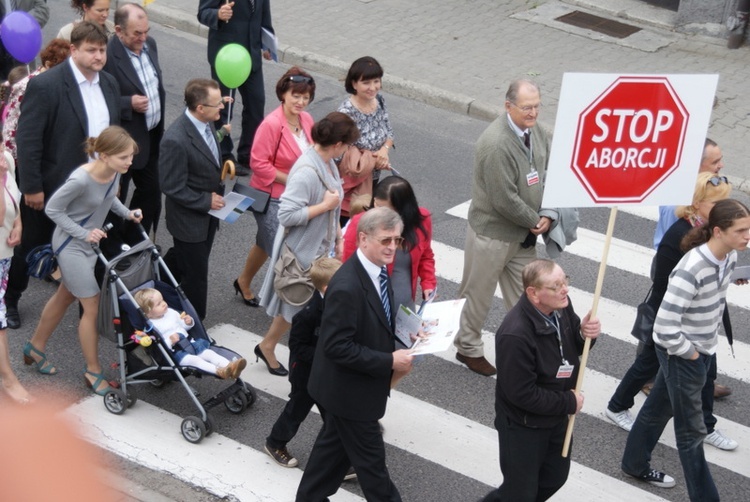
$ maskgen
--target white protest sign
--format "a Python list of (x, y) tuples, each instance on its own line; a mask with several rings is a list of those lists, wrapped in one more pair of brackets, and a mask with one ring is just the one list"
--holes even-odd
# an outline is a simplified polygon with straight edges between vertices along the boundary
[(686, 205), (691, 200), (702, 154), (719, 75), (638, 75), (565, 73), (563, 78), (542, 207), (581, 207), (631, 205)]

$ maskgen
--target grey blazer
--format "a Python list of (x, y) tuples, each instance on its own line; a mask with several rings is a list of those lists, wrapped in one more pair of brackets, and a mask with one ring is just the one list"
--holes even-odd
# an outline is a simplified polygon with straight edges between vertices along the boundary
[(172, 124), (165, 133), (160, 144), (160, 155), (159, 178), (162, 191), (166, 195), (165, 203), (167, 228), (173, 237), (184, 242), (196, 243), (207, 240), (210, 220), (211, 192), (223, 195), (223, 187), (220, 177), (220, 166), (202, 136), (187, 116), (183, 112)]
[[(25, 194), (44, 192), (46, 198), (62, 185), (73, 170), (88, 160), (84, 149), (88, 134), (88, 120), (83, 100), (72, 70), (67, 60), (30, 80), (22, 104), (17, 131), (18, 173), (21, 191)], [(100, 86), (109, 111), (110, 125), (120, 125), (120, 90), (116, 79), (105, 72), (99, 72)]]

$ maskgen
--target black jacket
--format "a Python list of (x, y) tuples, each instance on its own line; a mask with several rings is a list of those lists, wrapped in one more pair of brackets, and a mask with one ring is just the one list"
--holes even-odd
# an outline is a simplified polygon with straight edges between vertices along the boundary
[(557, 378), (557, 373), (562, 361), (556, 328), (542, 316), (524, 294), (506, 316), (496, 334), (496, 361), (497, 367), (496, 412), (506, 416), (515, 423), (534, 428), (549, 428), (576, 411), (576, 397), (570, 390), (574, 388), (578, 374), (579, 358), (585, 342), (580, 332), (580, 318), (576, 315), (570, 302), (567, 307), (558, 312), (558, 317), (564, 358), (576, 368), (570, 378)]

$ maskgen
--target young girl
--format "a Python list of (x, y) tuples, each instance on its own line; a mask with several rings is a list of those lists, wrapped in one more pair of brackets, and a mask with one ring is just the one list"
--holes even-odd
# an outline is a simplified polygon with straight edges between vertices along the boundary
[(746, 249), (750, 240), (750, 209), (734, 199), (725, 199), (715, 203), (709, 214), (707, 223), (690, 231), (682, 241), (683, 249), (689, 250), (676, 266), (670, 276), (668, 288), (656, 316), (653, 337), (660, 366), (653, 388), (638, 416), (629, 435), (622, 461), (622, 469), (628, 474), (654, 485), (667, 488), (676, 485), (673, 478), (650, 467), (651, 453), (669, 419), (673, 417), (678, 450), (691, 501), (719, 501), (719, 495), (704, 456), (703, 443), (707, 431), (703, 417), (701, 392), (718, 345), (718, 329), (726, 303), (726, 295), (737, 260), (737, 251)]
[(175, 358), (181, 366), (191, 366), (216, 375), (224, 379), (237, 379), (246, 365), (246, 360), (242, 358), (231, 361), (212, 350), (208, 341), (204, 339), (195, 339), (190, 337), (187, 332), (194, 324), (192, 317), (184, 313), (180, 314), (176, 310), (169, 308), (162, 295), (158, 290), (151, 288), (144, 288), (136, 293), (134, 297), (137, 303), (157, 330), (162, 338), (175, 353)]
[(71, 303), (78, 298), (83, 310), (78, 329), (79, 339), (85, 361), (84, 376), (85, 383), (97, 394), (104, 395), (110, 389), (98, 359), (98, 336), (96, 325), (99, 297), (99, 286), (94, 275), (96, 256), (91, 246), (107, 236), (101, 228), (109, 211), (135, 222), (140, 222), (142, 217), (139, 209), (129, 210), (116, 197), (120, 176), (127, 172), (138, 146), (125, 130), (118, 126), (107, 127), (97, 138), (89, 138), (86, 151), (93, 161), (77, 168), (46, 204), (45, 212), (56, 225), (51, 246), (58, 254), (58, 264), (63, 276), (59, 288), (46, 304), (33, 336), (24, 349), (24, 360), (27, 365), (35, 364), (38, 371), (44, 374), (55, 374), (58, 370), (47, 361), (45, 350), (47, 342)]
[(4, 298), (8, 280), (8, 273), (13, 252), (13, 247), (20, 243), (21, 231), (21, 222), (18, 203), (21, 194), (16, 184), (14, 177), (8, 174), (13, 162), (12, 158), (0, 143), (0, 306), (0, 377), (2, 381), (2, 389), (11, 400), (20, 404), (26, 404), (30, 402), (30, 396), (26, 389), (22, 386), (13, 372), (10, 362), (8, 344), (6, 333), (6, 308)]

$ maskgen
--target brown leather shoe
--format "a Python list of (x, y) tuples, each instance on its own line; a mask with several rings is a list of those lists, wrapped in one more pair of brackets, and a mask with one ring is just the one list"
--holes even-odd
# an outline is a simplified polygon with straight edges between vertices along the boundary
[(464, 364), (472, 371), (484, 376), (491, 376), (497, 373), (496, 369), (484, 356), (476, 357), (471, 357), (465, 356), (460, 353), (456, 353), (456, 359)]
[(723, 398), (727, 396), (731, 395), (732, 391), (729, 387), (722, 385), (718, 384), (714, 384), (714, 398), (716, 399)]

